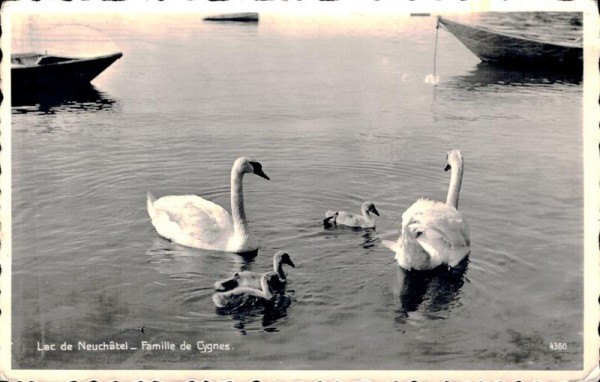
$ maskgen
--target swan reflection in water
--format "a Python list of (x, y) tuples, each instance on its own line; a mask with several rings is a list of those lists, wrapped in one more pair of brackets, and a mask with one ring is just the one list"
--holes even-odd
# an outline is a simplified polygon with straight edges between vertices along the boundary
[(20, 91), (14, 88), (11, 93), (12, 97), (11, 104), (15, 113), (34, 113), (53, 114), (57, 112), (64, 111), (76, 112), (79, 111), (106, 111), (112, 109), (116, 101), (107, 94), (97, 90), (91, 83), (74, 87), (57, 88), (52, 90)]
[(371, 250), (376, 248), (379, 237), (375, 228), (371, 228), (349, 227), (340, 225), (336, 227), (330, 226), (324, 226), (322, 233), (326, 238), (336, 240), (347, 233), (351, 233), (357, 236), (361, 236), (362, 240), (359, 245), (365, 249)]
[(288, 314), (288, 309), (292, 303), (292, 297), (284, 294), (275, 294), (274, 297), (265, 303), (233, 309), (216, 308), (216, 313), (221, 316), (229, 316), (234, 323), (233, 326), (240, 334), (244, 335), (251, 331), (257, 331), (277, 332), (278, 329), (276, 325), (287, 318)]
[(375, 248), (377, 244), (376, 244), (379, 239), (374, 229), (370, 229), (363, 231), (362, 234), (363, 241), (361, 245), (364, 249), (373, 249)]
[[(200, 250), (183, 246), (158, 236), (153, 239), (153, 245), (145, 251), (150, 264), (155, 270), (161, 274), (170, 275), (181, 275), (193, 272), (201, 274), (203, 278), (210, 275), (205, 275), (207, 269), (212, 269), (216, 274), (227, 267), (230, 262), (234, 263), (236, 267), (240, 266), (251, 260), (241, 258), (237, 255), (231, 254), (225, 257), (227, 261), (225, 261), (223, 254), (217, 252)], [(212, 291), (212, 284), (207, 282), (206, 289)]]
[(468, 255), (456, 266), (450, 269), (444, 266), (428, 271), (408, 271), (398, 266), (397, 273), (397, 278), (394, 289), (394, 294), (398, 299), (399, 306), (396, 312), (396, 320), (403, 323), (410, 313), (418, 310), (432, 313), (444, 311), (453, 307), (458, 301), (460, 297), (460, 291), (465, 281), (465, 276), (469, 260)]

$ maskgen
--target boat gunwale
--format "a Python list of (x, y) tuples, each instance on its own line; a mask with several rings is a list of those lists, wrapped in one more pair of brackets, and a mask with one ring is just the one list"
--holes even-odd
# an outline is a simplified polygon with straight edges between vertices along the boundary
[[(91, 57), (84, 57), (80, 58), (76, 57), (69, 57), (36, 53), (19, 53), (11, 55), (11, 70), (16, 70), (34, 68), (41, 68), (45, 67), (54, 66), (67, 65), (75, 63), (85, 63), (95, 61), (115, 58), (115, 60), (121, 58), (124, 54), (121, 52), (117, 52), (111, 54), (99, 56)], [(28, 56), (38, 56), (40, 57), (35, 64), (13, 64), (12, 62), (13, 56), (27, 57)], [(46, 57), (51, 57), (64, 58), (69, 60), (56, 62), (45, 64), (39, 64), (39, 60), (40, 60)]]
[[(532, 42), (545, 45), (559, 47), (557, 48), (583, 49), (583, 44), (575, 42), (571, 43), (567, 42), (551, 42), (533, 37), (529, 37), (521, 35), (515, 35), (501, 31), (499, 31), (477, 25), (472, 25), (459, 22), (445, 18), (441, 16), (438, 16), (438, 23), (447, 28), (443, 23), (448, 23), (457, 25), (466, 29), (472, 29), (499, 36), (523, 41), (531, 43)], [(447, 31), (451, 32), (450, 30)]]

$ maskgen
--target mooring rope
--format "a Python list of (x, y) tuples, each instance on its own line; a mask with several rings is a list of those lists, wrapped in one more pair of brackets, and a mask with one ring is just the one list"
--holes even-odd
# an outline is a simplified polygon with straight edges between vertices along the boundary
[(437, 83), (436, 68), (437, 55), (438, 35), (440, 24), (441, 16), (437, 16), (436, 31), (436, 35), (434, 48), (433, 67), (433, 73), (434, 87)]

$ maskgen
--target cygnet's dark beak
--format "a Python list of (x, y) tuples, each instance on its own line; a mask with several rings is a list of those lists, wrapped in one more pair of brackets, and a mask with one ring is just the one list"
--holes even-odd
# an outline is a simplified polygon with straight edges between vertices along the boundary
[(288, 254), (284, 255), (282, 259), (282, 263), (289, 265), (294, 268), (295, 268), (295, 264), (294, 264)]
[(450, 164), (447, 164), (444, 169), (444, 171), (447, 171), (451, 169), (451, 168)]

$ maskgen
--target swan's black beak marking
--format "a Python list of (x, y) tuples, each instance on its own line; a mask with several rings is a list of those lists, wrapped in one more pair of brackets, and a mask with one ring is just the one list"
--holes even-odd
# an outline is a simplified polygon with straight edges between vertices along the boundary
[(286, 256), (285, 258), (284, 256), (283, 262), (288, 265), (289, 265), (294, 268), (295, 268), (295, 265), (289, 257), (290, 256)]
[(374, 206), (372, 210), (372, 211), (375, 215), (380, 216), (376, 208)]
[(444, 169), (444, 171), (447, 171), (451, 169), (451, 168), (450, 164), (447, 164)]
[(270, 179), (265, 173), (261, 171), (260, 173), (256, 173), (255, 171), (255, 174), (267, 180), (271, 180)]
[(255, 162), (248, 162), (252, 165), (254, 174), (255, 174), (265, 179), (270, 180), (270, 178), (263, 172), (261, 163)]

